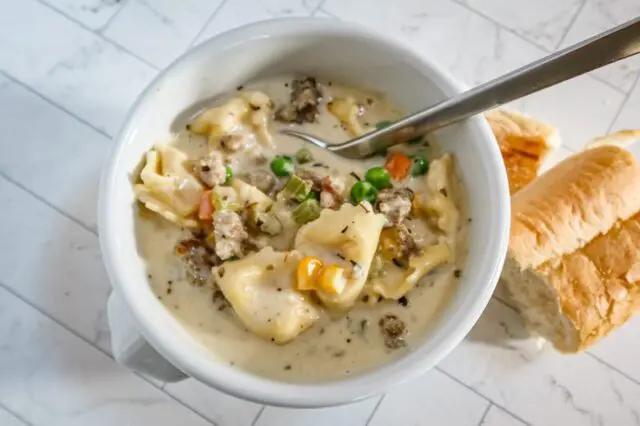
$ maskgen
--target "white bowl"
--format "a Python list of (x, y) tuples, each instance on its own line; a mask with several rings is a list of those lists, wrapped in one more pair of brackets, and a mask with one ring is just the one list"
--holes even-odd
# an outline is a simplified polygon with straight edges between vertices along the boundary
[(293, 407), (318, 407), (342, 404), (378, 394), (407, 379), (417, 377), (434, 366), (460, 342), (478, 319), (493, 293), (505, 257), (510, 221), (509, 197), (506, 175), (496, 142), (485, 120), (477, 117), (439, 131), (438, 138), (445, 150), (455, 153), (459, 174), (467, 189), (472, 222), (470, 234), (468, 263), (456, 293), (425, 342), (404, 357), (367, 374), (334, 382), (318, 384), (293, 384), (275, 381), (233, 368), (218, 360), (189, 334), (155, 297), (148, 283), (145, 265), (138, 254), (134, 232), (135, 203), (131, 175), (146, 151), (156, 142), (169, 136), (171, 122), (182, 112), (198, 102), (228, 91), (245, 82), (264, 75), (286, 72), (309, 73), (350, 83), (377, 88), (406, 111), (414, 111), (462, 91), (462, 87), (444, 71), (430, 61), (384, 37), (353, 25), (328, 19), (280, 19), (253, 24), (224, 33), (200, 45), (177, 60), (159, 75), (142, 94), (132, 108), (112, 150), (104, 170), (100, 188), (99, 219), (100, 240), (106, 267), (113, 286), (118, 289), (138, 324), (145, 339), (165, 358), (183, 372), (229, 394), (261, 403)]

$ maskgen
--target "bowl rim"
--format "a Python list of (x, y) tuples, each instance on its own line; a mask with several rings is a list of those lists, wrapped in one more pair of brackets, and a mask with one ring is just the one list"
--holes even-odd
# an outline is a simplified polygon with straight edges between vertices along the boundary
[[(488, 167), (497, 183), (497, 205), (492, 206), (501, 226), (494, 239), (495, 254), (487, 264), (483, 265), (484, 285), (479, 287), (477, 297), (460, 306), (459, 310), (466, 309), (459, 324), (450, 324), (449, 334), (444, 333), (439, 342), (429, 354), (420, 354), (421, 345), (405, 356), (380, 368), (349, 379), (334, 382), (313, 384), (287, 383), (268, 379), (230, 367), (212, 357), (207, 358), (189, 350), (189, 345), (175, 344), (179, 336), (157, 331), (152, 316), (142, 312), (140, 303), (124, 283), (127, 279), (123, 264), (117, 263), (117, 247), (111, 237), (118, 228), (107, 207), (116, 189), (116, 179), (120, 154), (134, 127), (141, 106), (149, 100), (155, 87), (171, 74), (183, 61), (215, 46), (220, 49), (238, 42), (249, 42), (255, 38), (299, 34), (336, 35), (363, 37), (405, 55), (432, 72), (430, 78), (449, 97), (466, 89), (439, 65), (395, 40), (355, 24), (324, 18), (279, 18), (248, 24), (222, 33), (185, 52), (157, 75), (140, 94), (129, 110), (104, 164), (100, 182), (98, 204), (98, 224), (100, 245), (106, 270), (113, 287), (119, 289), (135, 320), (140, 326), (140, 333), (160, 354), (186, 374), (228, 394), (251, 401), (269, 405), (302, 408), (315, 408), (347, 404), (379, 394), (409, 379), (423, 374), (432, 368), (456, 347), (468, 333), (481, 315), (492, 296), (506, 256), (510, 219), (510, 208), (507, 178), (497, 143), (486, 143)], [(477, 116), (467, 120), (482, 140), (495, 141), (492, 131), (484, 118)]]

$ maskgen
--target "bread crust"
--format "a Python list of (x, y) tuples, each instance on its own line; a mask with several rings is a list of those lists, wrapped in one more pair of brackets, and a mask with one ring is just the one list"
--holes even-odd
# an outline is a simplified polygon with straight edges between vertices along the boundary
[(585, 149), (592, 149), (600, 146), (607, 145), (613, 145), (624, 148), (628, 147), (630, 145), (640, 141), (640, 130), (621, 130), (616, 132), (602, 137), (596, 138), (592, 140), (585, 145)]
[[(538, 285), (544, 286), (544, 293), (552, 297), (545, 303), (537, 303), (520, 294), (518, 301), (523, 311), (537, 310), (536, 319), (542, 313), (555, 324), (556, 330), (553, 336), (546, 335), (558, 350), (565, 352), (576, 352), (587, 348), (625, 321), (640, 309), (640, 166), (630, 152), (622, 148), (604, 144), (569, 157), (512, 197), (512, 218), (508, 265), (515, 265), (522, 274), (532, 273)], [(514, 295), (525, 282), (511, 274), (508, 285)]]
[(511, 204), (512, 210), (511, 233), (509, 253), (523, 269), (537, 267), (546, 262), (559, 261), (563, 255), (571, 253), (579, 249), (598, 235), (607, 233), (618, 221), (627, 219), (640, 210), (640, 166), (629, 152), (616, 146), (601, 146), (568, 158), (538, 178), (535, 183), (524, 188), (512, 197)]
[(496, 138), (506, 167), (511, 194), (513, 194), (536, 178), (542, 162), (553, 149), (557, 148), (560, 142), (559, 133), (555, 128), (533, 118), (519, 113), (500, 109), (491, 111), (485, 114)]

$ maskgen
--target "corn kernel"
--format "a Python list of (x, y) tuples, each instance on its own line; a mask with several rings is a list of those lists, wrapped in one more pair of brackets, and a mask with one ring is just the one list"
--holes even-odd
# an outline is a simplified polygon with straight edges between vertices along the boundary
[(316, 289), (318, 280), (320, 276), (323, 266), (322, 261), (316, 257), (312, 256), (305, 256), (299, 263), (297, 269), (297, 290), (311, 290)]
[(319, 282), (319, 289), (331, 294), (340, 294), (344, 291), (347, 282), (345, 274), (345, 269), (334, 265), (329, 265), (322, 270)]

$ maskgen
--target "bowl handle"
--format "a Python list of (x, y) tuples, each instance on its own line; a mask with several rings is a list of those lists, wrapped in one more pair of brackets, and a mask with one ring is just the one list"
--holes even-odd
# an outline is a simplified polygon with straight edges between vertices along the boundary
[(189, 377), (176, 368), (156, 351), (143, 337), (138, 330), (138, 326), (118, 291), (114, 289), (109, 297), (107, 309), (109, 325), (111, 332), (111, 343), (113, 356), (117, 363), (142, 374), (164, 382), (177, 382)]

